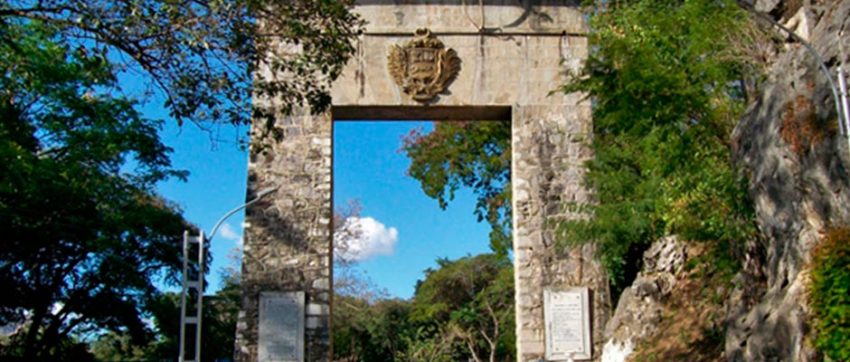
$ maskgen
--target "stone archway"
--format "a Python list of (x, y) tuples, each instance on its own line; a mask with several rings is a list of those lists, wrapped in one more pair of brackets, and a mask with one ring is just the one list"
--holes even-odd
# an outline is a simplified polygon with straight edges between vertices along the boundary
[[(602, 330), (611, 308), (604, 271), (593, 259), (593, 247), (576, 248), (565, 253), (554, 250), (553, 221), (574, 216), (566, 212), (566, 203), (586, 200), (588, 195), (581, 185), (582, 163), (591, 155), (584, 142), (590, 133), (590, 105), (578, 95), (548, 94), (566, 81), (565, 69), (575, 69), (587, 53), (584, 21), (575, 1), (484, 1), (483, 8), (439, 1), (360, 0), (354, 9), (369, 23), (342, 77), (332, 86), (333, 109), (321, 115), (296, 114), (277, 120), (284, 139), (268, 147), (266, 154), (252, 154), (249, 164), (249, 191), (278, 185), (277, 197), (255, 204), (247, 210), (242, 280), (243, 295), (237, 334), (237, 360), (256, 361), (262, 349), (275, 348), (307, 361), (329, 361), (332, 270), (331, 220), (332, 216), (332, 123), (334, 119), (492, 119), (509, 117), (512, 121), (513, 234), (516, 287), (517, 354), (520, 361), (539, 361), (546, 357), (543, 298), (545, 290), (582, 286), (591, 289), (594, 357), (599, 355)], [(414, 99), (416, 91), (399, 86), (399, 74), (389, 64), (394, 47), (413, 40), (417, 29), (428, 29), (431, 36), (455, 52), (460, 61), (460, 71), (434, 99)], [(275, 323), (260, 322), (261, 309), (265, 319), (274, 318)]]

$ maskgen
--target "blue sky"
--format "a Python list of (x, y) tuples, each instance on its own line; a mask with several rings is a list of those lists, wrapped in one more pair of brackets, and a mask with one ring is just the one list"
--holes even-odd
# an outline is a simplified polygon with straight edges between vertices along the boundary
[[(178, 125), (163, 106), (165, 98), (161, 92), (151, 86), (148, 78), (142, 74), (130, 71), (119, 74), (119, 81), (123, 92), (128, 98), (144, 100), (139, 109), (145, 117), (165, 121), (159, 133), (162, 142), (174, 150), (170, 155), (174, 169), (190, 171), (186, 183), (175, 178), (157, 184), (157, 191), (164, 197), (181, 208), (186, 219), (208, 233), (219, 219), (227, 212), (244, 203), (246, 190), (248, 153), (239, 144), (239, 139), (246, 140), (249, 126), (217, 125), (204, 125), (207, 129), (202, 129), (197, 125), (190, 123)], [(237, 265), (233, 262), (234, 251), (241, 241), (244, 212), (239, 212), (230, 217), (212, 240), (211, 251), (213, 259), (208, 278), (209, 283), (207, 292), (211, 293), (221, 288), (220, 270), (225, 267)], [(179, 290), (179, 286), (162, 286), (170, 290)]]
[[(411, 297), (417, 279), (421, 279), (426, 268), (435, 266), (438, 257), (456, 258), (488, 251), (488, 225), (477, 222), (473, 214), (474, 196), (469, 192), (460, 192), (447, 210), (441, 210), (436, 201), (427, 197), (420, 189), (417, 181), (407, 176), (408, 159), (399, 151), (402, 136), (418, 126), (430, 130), (430, 122), (347, 121), (334, 123), (334, 200), (338, 204), (357, 199), (362, 206), (361, 218), (371, 218), (373, 225), (383, 225), (377, 234), (386, 234), (382, 249), (358, 263), (358, 267), (379, 287), (386, 289), (390, 295), (405, 298)], [(172, 159), (174, 167), (190, 171), (188, 182), (172, 180), (158, 184), (158, 191), (183, 209), (186, 218), (208, 232), (223, 214), (244, 202), (247, 174), (247, 153), (237, 145), (238, 136), (245, 136), (246, 127), (221, 126), (212, 134), (192, 124), (178, 125), (172, 120), (167, 120), (160, 134), (164, 142), (174, 148)], [(230, 218), (214, 238), (211, 249), (214, 258), (211, 266), (209, 294), (220, 288), (220, 269), (234, 265), (233, 251), (240, 243), (244, 213), (240, 212)], [(143, 108), (148, 117), (167, 118), (166, 114), (152, 102)], [(394, 239), (387, 236), (393, 228)]]
[[(419, 127), (427, 131), (431, 130), (431, 122), (389, 121), (347, 121), (334, 123), (334, 200), (335, 204), (344, 204), (349, 200), (358, 200), (362, 206), (361, 217), (373, 219), (384, 226), (377, 233), (388, 233), (393, 227), (398, 233), (389, 253), (382, 243), (381, 252), (360, 262), (358, 266), (380, 287), (385, 288), (393, 296), (409, 298), (413, 293), (416, 280), (421, 279), (426, 268), (436, 266), (435, 259), (442, 257), (453, 259), (469, 254), (476, 254), (489, 251), (488, 233), (490, 227), (485, 223), (478, 223), (473, 213), (476, 198), (468, 191), (460, 192), (446, 210), (441, 210), (436, 201), (428, 197), (421, 191), (418, 181), (406, 175), (409, 161), (405, 155), (399, 152), (402, 136)], [(386, 235), (378, 235), (379, 240), (387, 240)]]
[[(238, 136), (245, 134), (247, 127), (221, 126), (214, 136), (192, 124), (186, 124), (181, 127), (171, 120), (160, 133), (163, 142), (175, 149), (171, 156), (173, 167), (191, 172), (186, 183), (175, 179), (160, 183), (157, 191), (167, 199), (179, 205), (184, 212), (184, 217), (209, 233), (216, 222), (227, 212), (244, 203), (247, 178), (247, 152), (239, 147), (236, 141)], [(245, 212), (240, 211), (227, 219), (212, 240), (210, 251), (213, 257), (213, 261), (208, 279), (210, 283), (208, 293), (220, 289), (220, 272), (222, 268), (236, 264), (232, 259), (233, 251), (238, 245), (242, 236), (242, 224)]]

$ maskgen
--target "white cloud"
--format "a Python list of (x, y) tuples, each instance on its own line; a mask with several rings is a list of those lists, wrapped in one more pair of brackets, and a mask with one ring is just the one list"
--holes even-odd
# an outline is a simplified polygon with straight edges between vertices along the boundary
[(229, 223), (225, 223), (221, 226), (220, 233), (221, 237), (225, 239), (235, 241), (240, 247), (242, 244), (242, 238), (241, 233), (236, 231)]
[(342, 258), (349, 261), (361, 261), (369, 259), (376, 256), (385, 255), (392, 255), (398, 240), (398, 230), (394, 227), (388, 227), (371, 217), (349, 217), (345, 222), (343, 229), (351, 231), (347, 233), (337, 233), (335, 236), (335, 245), (340, 246), (347, 245), (341, 249), (337, 248), (337, 255)]

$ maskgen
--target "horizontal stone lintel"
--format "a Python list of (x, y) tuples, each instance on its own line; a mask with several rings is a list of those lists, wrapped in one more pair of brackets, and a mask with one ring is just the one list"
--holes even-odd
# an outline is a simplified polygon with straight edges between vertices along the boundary
[[(502, 36), (568, 36), (583, 37), (587, 36), (587, 32), (577, 32), (572, 30), (562, 29), (548, 29), (539, 31), (529, 30), (520, 30), (516, 31), (496, 29), (484, 29), (480, 31), (474, 28), (466, 27), (447, 27), (439, 28), (429, 29), (432, 35), (437, 36), (493, 36), (497, 37)], [(413, 36), (416, 29), (382, 28), (372, 28), (363, 33), (364, 36), (389, 36), (393, 37), (404, 36)]]
[(355, 120), (419, 120), (423, 119), (438, 120), (511, 120), (511, 106), (388, 106), (362, 106), (352, 105), (350, 106), (332, 106), (332, 113), (333, 119), (338, 121)]

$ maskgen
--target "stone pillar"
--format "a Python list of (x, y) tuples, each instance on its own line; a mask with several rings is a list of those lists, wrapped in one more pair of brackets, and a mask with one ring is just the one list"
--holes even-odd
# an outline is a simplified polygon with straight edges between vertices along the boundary
[(590, 288), (592, 297), (592, 328), (594, 359), (598, 360), (601, 352), (602, 334), (610, 313), (610, 298), (605, 271), (594, 258), (594, 248), (590, 245), (563, 251), (557, 247), (555, 234), (559, 221), (576, 216), (568, 212), (567, 207), (570, 202), (586, 202), (589, 194), (582, 185), (583, 162), (592, 157), (586, 142), (591, 133), (590, 110), (586, 102), (576, 102), (569, 106), (539, 105), (515, 106), (513, 110), (512, 167), (515, 272), (517, 356), (520, 362), (543, 360), (545, 353), (545, 330), (543, 312), (543, 290), (580, 286)]
[(275, 125), (283, 133), (280, 142), (254, 136), (251, 141), (264, 143), (253, 145), (249, 165), (249, 190), (253, 192), (268, 187), (278, 187), (277, 193), (247, 208), (242, 269), (242, 307), (238, 319), (235, 357), (237, 361), (257, 361), (259, 292), (305, 291), (305, 312), (304, 361), (329, 361), (331, 357), (329, 320), (332, 278), (331, 229), (332, 210), (331, 199), (331, 178), (332, 126), (330, 114), (317, 116), (305, 115), (284, 117)]

